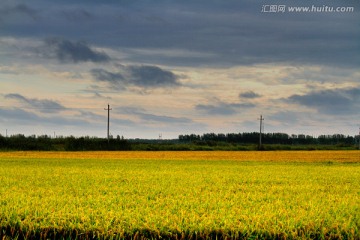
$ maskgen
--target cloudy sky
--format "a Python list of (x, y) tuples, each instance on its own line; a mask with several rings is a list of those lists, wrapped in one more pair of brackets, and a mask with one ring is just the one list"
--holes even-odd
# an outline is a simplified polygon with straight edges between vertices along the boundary
[[(35, 134), (89, 136), (106, 137), (107, 112), (105, 108), (110, 104), (111, 134), (132, 138), (157, 138), (161, 132), (163, 138), (176, 138), (179, 134), (247, 132), (258, 131), (260, 114), (265, 118), (265, 132), (303, 133), (312, 135), (340, 133), (353, 136), (358, 133), (360, 122), (360, 0), (195, 0), (70, 0), (55, 1), (37, 0), (0, 0), (0, 134)], [(312, 12), (294, 12), (293, 8), (309, 7)]]

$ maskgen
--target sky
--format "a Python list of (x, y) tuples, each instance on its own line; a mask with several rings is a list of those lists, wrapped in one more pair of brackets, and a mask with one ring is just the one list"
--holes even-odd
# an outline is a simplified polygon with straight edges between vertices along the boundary
[(360, 120), (360, 0), (108, 0), (22, 0), (1, 0), (0, 5), (0, 135), (15, 135), (86, 136), (107, 137), (107, 108), (110, 104), (110, 135), (128, 138), (169, 139), (185, 134), (255, 132), (259, 131), (260, 114), (264, 119), (264, 132), (279, 132), (291, 134), (306, 134), (314, 136), (338, 133), (353, 136), (359, 134)]

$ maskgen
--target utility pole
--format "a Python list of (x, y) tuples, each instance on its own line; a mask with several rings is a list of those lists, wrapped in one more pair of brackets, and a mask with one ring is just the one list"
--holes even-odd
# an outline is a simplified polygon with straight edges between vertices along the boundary
[(108, 104), (107, 109), (105, 109), (107, 108), (103, 109), (108, 111), (107, 127), (107, 137), (109, 143), (110, 134), (109, 133), (110, 119), (110, 110), (113, 110), (109, 107), (111, 106)]
[(359, 126), (359, 130), (358, 141), (358, 148), (360, 151), (360, 128)]
[(262, 133), (263, 123), (264, 117), (263, 119), (262, 115), (260, 115), (260, 120), (259, 118), (260, 122), (260, 127), (259, 142), (259, 150), (261, 150), (262, 146)]

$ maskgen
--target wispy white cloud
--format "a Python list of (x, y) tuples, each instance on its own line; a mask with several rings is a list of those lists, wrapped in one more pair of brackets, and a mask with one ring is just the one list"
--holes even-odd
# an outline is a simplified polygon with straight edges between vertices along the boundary
[(227, 103), (216, 99), (215, 103), (199, 104), (198, 103), (195, 107), (196, 110), (204, 113), (210, 116), (218, 115), (223, 116), (233, 115), (237, 114), (242, 113), (247, 110), (255, 107), (256, 105), (252, 103), (248, 102), (242, 103)]
[(28, 107), (36, 109), (41, 112), (46, 113), (53, 113), (65, 110), (66, 109), (64, 106), (57, 102), (52, 100), (46, 99), (42, 99), (28, 98), (23, 96), (23, 95), (15, 93), (10, 93), (12, 94), (7, 94), (3, 97), (6, 99), (13, 99), (19, 102), (24, 104)]

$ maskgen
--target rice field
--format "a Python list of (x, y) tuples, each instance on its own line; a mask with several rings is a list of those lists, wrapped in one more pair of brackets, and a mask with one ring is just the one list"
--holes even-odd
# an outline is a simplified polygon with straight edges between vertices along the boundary
[(261, 239), (360, 239), (360, 151), (321, 151), (227, 152), (212, 152), (0, 152), (0, 239)]

